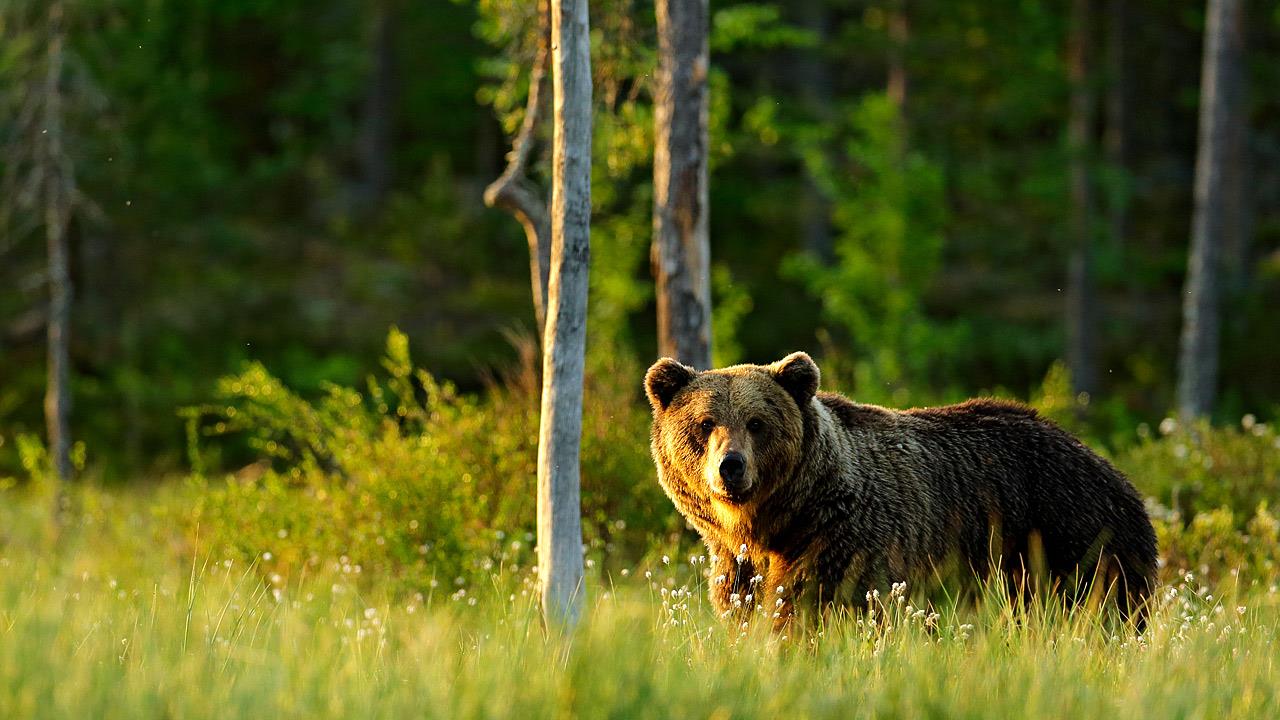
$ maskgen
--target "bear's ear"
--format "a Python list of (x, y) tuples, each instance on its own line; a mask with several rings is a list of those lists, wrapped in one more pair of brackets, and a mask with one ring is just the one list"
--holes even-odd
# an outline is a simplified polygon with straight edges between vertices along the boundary
[(802, 408), (812, 400), (818, 390), (820, 378), (819, 368), (809, 355), (803, 352), (796, 352), (767, 367), (774, 378), (796, 401)]
[(696, 371), (670, 358), (664, 357), (651, 366), (645, 375), (645, 390), (651, 404), (655, 410), (665, 410), (670, 404), (675, 395), (692, 381), (696, 375)]

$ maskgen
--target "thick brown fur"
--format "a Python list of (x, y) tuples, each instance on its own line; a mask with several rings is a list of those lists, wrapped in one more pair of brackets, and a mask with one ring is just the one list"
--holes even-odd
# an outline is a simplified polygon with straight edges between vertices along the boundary
[[(919, 582), (936, 576), (941, 564), (958, 561), (982, 579), (998, 561), (1009, 578), (1027, 578), (1038, 570), (1061, 588), (1080, 588), (1079, 578), (1106, 577), (1125, 613), (1140, 611), (1155, 579), (1156, 539), (1141, 497), (1122, 474), (1070, 434), (1019, 403), (981, 398), (950, 406), (899, 411), (855, 402), (837, 394), (818, 392), (819, 370), (806, 353), (795, 353), (772, 365), (740, 365), (701, 373), (666, 358), (650, 367), (644, 383), (654, 411), (651, 440), (660, 483), (681, 513), (701, 535), (713, 557), (711, 599), (723, 616), (747, 617), (760, 604), (780, 628), (797, 612), (863, 602), (867, 592), (897, 581)], [(746, 461), (744, 476), (727, 483), (720, 465), (731, 454)]]

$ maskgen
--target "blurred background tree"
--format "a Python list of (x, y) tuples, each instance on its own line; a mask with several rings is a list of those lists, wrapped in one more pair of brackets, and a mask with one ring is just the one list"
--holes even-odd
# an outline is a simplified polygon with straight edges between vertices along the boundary
[[(1087, 240), (1091, 321), (1084, 325), (1096, 374), (1083, 428), (1104, 440), (1174, 408), (1183, 287), (1190, 245), (1206, 4), (1160, 0), (1091, 3), (1082, 21), (1080, 0), (1028, 3), (1011, 0), (805, 0), (795, 3), (722, 2), (711, 5), (708, 93), (710, 248), (716, 362), (773, 359), (801, 347), (818, 353), (834, 384), (860, 399), (911, 405), (988, 392), (1035, 395), (1057, 360), (1069, 357), (1069, 258)], [(185, 468), (183, 425), (176, 409), (214, 398), (216, 379), (259, 360), (303, 396), (318, 396), (328, 383), (354, 385), (378, 364), (388, 326), (404, 329), (420, 364), (470, 392), (513, 363), (536, 324), (526, 240), (518, 223), (483, 204), (483, 189), (500, 174), (524, 114), (539, 41), (538, 3), (503, 1), (63, 0), (69, 76), (93, 78), (94, 100), (66, 97), (64, 125), (78, 189), (98, 210), (67, 226), (73, 438), (85, 441), (90, 467), (112, 479)], [(652, 231), (657, 32), (653, 2), (605, 0), (592, 4), (594, 99), (593, 237), (587, 371), (607, 371), (619, 355), (646, 362), (656, 354), (656, 299), (648, 259)], [(1274, 417), (1280, 398), (1280, 337), (1270, 331), (1280, 297), (1280, 14), (1269, 2), (1242, 0), (1241, 112), (1230, 139), (1250, 177), (1226, 194), (1238, 227), (1225, 242), (1216, 417)], [(0, 242), (0, 474), (16, 471), (18, 434), (43, 435), (50, 274), (42, 219), (26, 206), (7, 216)], [(45, 61), (47, 46), (32, 21), (48, 4), (4, 0), (0, 13), (0, 144), (20, 142), (26, 79)], [(548, 129), (541, 128), (525, 169), (528, 184), (545, 194), (549, 186)], [(1072, 190), (1082, 177), (1090, 191), (1087, 214)]]

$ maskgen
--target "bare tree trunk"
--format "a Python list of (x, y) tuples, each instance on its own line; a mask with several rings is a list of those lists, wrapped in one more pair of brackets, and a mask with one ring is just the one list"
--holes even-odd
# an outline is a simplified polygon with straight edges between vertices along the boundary
[(889, 44), (888, 62), (887, 95), (899, 110), (901, 117), (905, 119), (905, 109), (908, 92), (908, 75), (906, 67), (906, 47), (909, 37), (909, 21), (906, 9), (906, 0), (891, 0), (888, 22)]
[[(1128, 85), (1127, 81), (1126, 44), (1128, 32), (1128, 13), (1127, 0), (1111, 0), (1107, 5), (1106, 52), (1109, 78), (1105, 97), (1105, 120), (1104, 147), (1108, 163), (1115, 168), (1127, 169), (1128, 136), (1127, 107)], [(1127, 218), (1128, 200), (1126, 191), (1113, 199), (1108, 209), (1111, 241), (1117, 245), (1123, 244), (1127, 231)]]
[(551, 258), (551, 227), (546, 205), (540, 190), (525, 175), (543, 110), (551, 52), (550, 0), (540, 0), (538, 50), (531, 73), (525, 113), (521, 127), (513, 142), (512, 150), (508, 156), (508, 165), (504, 173), (485, 190), (484, 201), (490, 207), (499, 207), (513, 214), (524, 228), (529, 248), (532, 292), (538, 336), (542, 337), (545, 331)]
[(888, 67), (886, 82), (886, 96), (896, 109), (896, 132), (892, 139), (893, 145), (892, 149), (894, 160), (901, 171), (905, 171), (908, 143), (909, 126), (907, 114), (909, 79), (906, 64), (906, 52), (910, 31), (909, 19), (907, 13), (907, 0), (891, 0), (888, 22), (889, 48), (887, 57)]
[[(64, 52), (63, 4), (55, 1), (49, 8), (49, 36), (42, 136), (45, 144), (45, 218), (48, 268), (49, 308), (47, 323), (47, 382), (44, 403), (48, 448), (57, 481), (65, 481), (71, 477), (69, 418), (71, 400), (69, 384), (69, 319), (72, 290), (69, 272), (67, 233), (74, 194), (74, 181), (63, 150), (61, 80)], [(55, 489), (55, 503), (60, 493)]]
[(391, 0), (383, 0), (375, 3), (371, 43), (373, 61), (364, 102), (357, 148), (362, 177), (358, 189), (358, 201), (363, 210), (373, 209), (381, 202), (390, 187), (392, 179), (392, 127), (395, 90), (395, 18)]
[(1074, 388), (1077, 393), (1093, 393), (1097, 390), (1095, 296), (1092, 253), (1093, 192), (1089, 171), (1090, 140), (1094, 99), (1090, 84), (1088, 57), (1090, 53), (1089, 39), (1091, 28), (1091, 0), (1072, 0), (1067, 69), (1071, 89), (1068, 125), (1069, 177), (1071, 205), (1071, 252), (1069, 262), (1067, 304), (1067, 362), (1071, 372)]
[(1241, 0), (1208, 0), (1201, 81), (1200, 118), (1191, 245), (1185, 289), (1177, 394), (1178, 412), (1184, 419), (1210, 415), (1214, 405), (1219, 360), (1221, 251), (1226, 220), (1228, 184), (1226, 178), (1233, 127), (1241, 122), (1235, 90), (1239, 85), (1241, 34), (1243, 30)]
[(588, 0), (551, 0), (554, 89), (553, 187), (551, 216), (552, 248), (548, 315), (543, 348), (543, 377), (538, 464), (538, 551), (542, 606), (549, 626), (574, 626), (580, 615), (584, 597), (579, 464), (589, 260), (592, 93), (589, 50)]
[[(797, 93), (803, 98), (816, 122), (829, 123), (831, 118), (832, 81), (830, 69), (823, 53), (830, 30), (830, 19), (825, 0), (804, 0), (799, 6), (799, 24), (816, 37), (815, 47), (798, 48), (795, 76)], [(804, 198), (800, 209), (804, 248), (826, 266), (835, 260), (831, 219), (831, 202), (816, 181), (811, 169), (805, 175)], [(825, 153), (825, 147), (818, 151)]]
[(708, 0), (656, 0), (659, 53), (655, 115), (654, 199), (652, 259), (657, 287), (658, 337), (659, 353), (700, 369), (710, 368), (712, 343), (708, 219), (708, 176), (707, 163), (708, 125), (707, 78), (709, 67), (708, 32)]

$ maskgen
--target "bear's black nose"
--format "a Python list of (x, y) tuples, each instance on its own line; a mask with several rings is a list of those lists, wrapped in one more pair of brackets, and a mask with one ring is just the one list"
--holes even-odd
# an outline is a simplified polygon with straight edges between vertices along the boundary
[(746, 465), (744, 456), (737, 452), (730, 452), (723, 458), (719, 467), (719, 472), (725, 484), (727, 490), (735, 490), (740, 488), (745, 475)]

